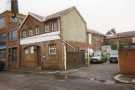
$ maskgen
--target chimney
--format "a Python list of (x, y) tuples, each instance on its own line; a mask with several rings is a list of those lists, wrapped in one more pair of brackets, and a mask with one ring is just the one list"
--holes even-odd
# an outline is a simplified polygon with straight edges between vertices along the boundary
[(18, 0), (11, 0), (11, 12), (13, 13), (13, 17), (17, 17), (15, 16), (19, 13), (18, 4)]

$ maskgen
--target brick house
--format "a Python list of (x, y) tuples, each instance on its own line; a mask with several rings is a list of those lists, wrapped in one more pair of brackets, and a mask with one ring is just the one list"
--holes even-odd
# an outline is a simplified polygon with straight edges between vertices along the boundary
[(4, 11), (4, 12), (0, 14), (0, 60), (4, 61), (5, 62), (7, 67), (11, 68), (15, 68), (19, 67), (19, 33), (18, 31), (20, 30), (18, 29), (20, 24), (24, 18), (25, 16), (21, 14), (17, 14), (15, 18), (13, 17), (13, 13), (10, 11)]
[(120, 73), (125, 74), (129, 74), (127, 75), (132, 74), (130, 75), (135, 74), (135, 70), (132, 68), (135, 68), (135, 47), (134, 49), (135, 45), (134, 47), (135, 41), (135, 31), (127, 31), (129, 32), (116, 33), (115, 35), (107, 36), (105, 39), (105, 43), (108, 44), (117, 46), (117, 48), (119, 51), (119, 58), (118, 62), (120, 70)]
[(131, 44), (135, 43), (135, 31), (127, 31), (129, 32), (116, 33), (115, 35), (107, 36), (106, 37), (104, 41), (105, 41), (105, 44), (116, 45), (117, 47), (117, 48), (131, 45)]
[(87, 33), (88, 31), (88, 37), (89, 41), (88, 39), (90, 46), (91, 44), (92, 49), (95, 50), (101, 49), (101, 46), (104, 45), (104, 40), (105, 36), (102, 34), (94, 30), (88, 29)]
[(33, 68), (39, 66), (41, 66), (46, 69), (65, 69), (65, 70), (73, 66), (78, 66), (76, 65), (84, 64), (84, 60), (83, 56), (84, 52), (82, 54), (82, 50), (88, 50), (86, 49), (90, 46), (88, 44), (87, 29), (85, 20), (84, 20), (78, 11), (75, 7), (72, 7), (67, 9), (48, 16), (46, 17), (42, 17), (38, 15), (31, 13), (29, 13), (20, 26), (20, 45), (21, 49), (20, 56), (20, 66), (23, 67)]

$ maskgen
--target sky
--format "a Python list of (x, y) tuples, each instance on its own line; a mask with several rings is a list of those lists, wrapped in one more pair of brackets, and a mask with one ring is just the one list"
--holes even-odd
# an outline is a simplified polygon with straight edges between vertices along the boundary
[[(135, 30), (135, 0), (18, 0), (19, 2), (19, 11), (24, 14), (27, 14), (28, 12), (32, 12), (42, 16), (46, 16), (50, 14), (52, 14), (58, 11), (68, 8), (72, 6), (75, 6), (79, 11), (84, 18), (87, 23), (87, 27), (90, 29), (96, 30), (102, 33), (105, 33), (112, 28), (115, 28), (117, 33), (118, 32), (131, 31)], [(0, 12), (2, 12), (10, 8), (10, 0), (0, 0)]]

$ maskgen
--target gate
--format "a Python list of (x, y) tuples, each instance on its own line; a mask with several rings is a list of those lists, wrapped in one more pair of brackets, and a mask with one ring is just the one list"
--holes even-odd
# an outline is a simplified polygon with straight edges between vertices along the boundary
[(72, 52), (74, 51), (67, 51), (67, 67), (68, 69), (73, 68), (79, 67), (83, 65), (85, 65), (85, 60), (84, 53), (86, 52), (82, 51), (78, 51)]

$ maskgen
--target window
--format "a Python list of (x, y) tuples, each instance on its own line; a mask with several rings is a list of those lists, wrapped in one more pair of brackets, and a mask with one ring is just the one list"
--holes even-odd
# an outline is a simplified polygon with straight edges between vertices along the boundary
[(17, 58), (17, 48), (12, 48), (12, 61), (15, 65), (16, 64)]
[(34, 52), (34, 48), (35, 47), (31, 46), (30, 51), (31, 54), (35, 53)]
[(25, 49), (25, 53), (26, 55), (29, 54), (29, 49)]
[(35, 30), (35, 34), (38, 35), (39, 33), (39, 27), (37, 26)]
[(56, 44), (49, 44), (49, 55), (55, 55), (56, 53)]
[[(1, 49), (0, 49), (0, 60), (5, 61), (6, 60), (6, 48), (3, 48), (3, 46), (0, 45), (0, 47)], [(2, 48), (1, 47), (2, 47)]]
[(17, 60), (17, 48), (9, 48), (9, 54), (12, 64), (16, 64)]
[(52, 21), (48, 21), (45, 25), (45, 32), (47, 32), (51, 31), (51, 32), (59, 30), (58, 29), (58, 24), (57, 20), (50, 20)]
[(27, 55), (30, 54), (34, 54), (34, 46), (29, 46), (31, 47), (28, 47), (24, 49), (24, 53)]
[(0, 29), (4, 27), (5, 27), (6, 24), (5, 21), (4, 17), (0, 16)]
[(5, 34), (0, 34), (0, 40), (2, 41), (7, 40), (7, 34), (3, 33)]
[(135, 37), (132, 37), (132, 43), (135, 43)]
[(25, 38), (27, 37), (27, 35), (26, 31), (23, 31), (22, 33), (22, 37)]
[(34, 34), (35, 33), (31, 30), (29, 30), (29, 36), (33, 36)]
[(45, 24), (45, 32), (49, 32), (49, 24)]
[(17, 38), (17, 31), (11, 31), (13, 32), (9, 32), (9, 40), (16, 40)]
[(52, 29), (50, 30), (54, 31), (57, 31), (58, 29), (58, 25), (56, 21), (52, 23)]

